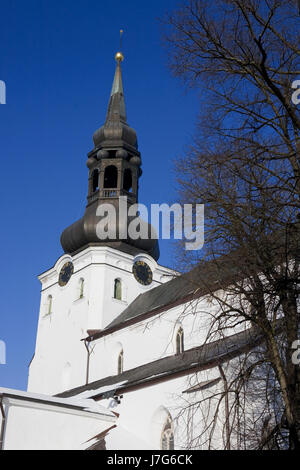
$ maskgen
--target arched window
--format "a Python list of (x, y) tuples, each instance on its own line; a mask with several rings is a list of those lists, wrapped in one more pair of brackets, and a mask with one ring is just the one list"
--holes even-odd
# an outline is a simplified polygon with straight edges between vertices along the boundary
[(168, 417), (163, 427), (162, 433), (161, 436), (161, 450), (174, 450), (174, 439), (173, 424), (171, 416), (168, 416)]
[(132, 189), (132, 174), (130, 169), (125, 169), (124, 174), (123, 189), (128, 192)]
[(92, 191), (93, 193), (97, 191), (99, 188), (99, 170), (97, 169), (95, 169), (92, 174)]
[(181, 326), (177, 332), (176, 337), (176, 354), (179, 354), (184, 352), (184, 332)]
[(108, 188), (112, 189), (113, 188), (117, 188), (118, 178), (118, 171), (116, 167), (112, 165), (110, 165), (105, 169), (104, 178), (104, 188)]
[(120, 279), (115, 279), (114, 284), (114, 298), (118, 300), (122, 300), (122, 284)]
[(47, 308), (46, 315), (50, 315), (52, 312), (52, 308), (53, 300), (52, 295), (49, 295), (47, 299)]
[(79, 282), (79, 299), (82, 299), (84, 296), (84, 280), (82, 277)]
[(123, 350), (121, 350), (120, 354), (119, 352), (118, 361), (118, 374), (124, 373), (123, 372), (123, 365), (124, 357)]

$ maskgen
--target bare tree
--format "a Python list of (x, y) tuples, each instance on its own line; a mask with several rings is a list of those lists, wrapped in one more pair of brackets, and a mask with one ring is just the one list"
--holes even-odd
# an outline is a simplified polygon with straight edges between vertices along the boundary
[[(281, 422), (282, 411), (276, 388), (273, 370), (265, 360), (265, 351), (261, 349), (242, 355), (230, 363), (219, 367), (221, 380), (207, 390), (198, 390), (196, 397), (190, 399), (178, 400), (178, 405), (176, 418), (179, 428), (189, 430), (184, 437), (184, 432), (179, 438), (183, 448), (194, 449), (203, 449), (248, 450), (252, 449), (275, 450), (288, 448), (288, 441), (284, 426)], [(198, 379), (196, 375), (192, 380), (193, 388)]]
[[(210, 296), (219, 306), (219, 313), (213, 318), (210, 334), (245, 324), (255, 325), (263, 332), (265, 341), (264, 363), (267, 375), (273, 379), (265, 381), (263, 409), (270, 411), (270, 398), (273, 394), (274, 427), (270, 429), (270, 419), (263, 413), (260, 447), (268, 446), (276, 433), (287, 434), (290, 449), (300, 449), (300, 367), (292, 362), (293, 346), (299, 335), (299, 254), (300, 230), (298, 218), (300, 201), (300, 111), (292, 101), (292, 83), (300, 73), (300, 35), (297, 2), (290, 0), (218, 0), (212, 4), (208, 1), (186, 0), (181, 9), (166, 19), (166, 38), (173, 72), (188, 84), (200, 88), (202, 104), (197, 135), (186, 155), (178, 163), (177, 170), (181, 199), (185, 203), (205, 203), (205, 246), (201, 253), (183, 253), (183, 258), (189, 267), (191, 262), (201, 265), (208, 260), (212, 275), (207, 275), (207, 270), (198, 270), (194, 282), (199, 286), (205, 285)], [(246, 373), (243, 367), (234, 382), (235, 386)], [(248, 394), (251, 387), (243, 382), (244, 388)], [(274, 390), (278, 391), (280, 407), (275, 397)], [(214, 286), (208, 280), (214, 278)], [(250, 365), (251, 375), (255, 368)]]

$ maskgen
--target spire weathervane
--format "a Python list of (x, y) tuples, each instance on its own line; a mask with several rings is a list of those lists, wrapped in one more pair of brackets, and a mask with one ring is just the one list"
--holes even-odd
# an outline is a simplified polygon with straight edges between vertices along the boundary
[(122, 49), (122, 37), (124, 32), (125, 31), (121, 29), (120, 32), (120, 50), (115, 56), (116, 61), (120, 63), (121, 62), (124, 60), (124, 56), (122, 52), (121, 53)]

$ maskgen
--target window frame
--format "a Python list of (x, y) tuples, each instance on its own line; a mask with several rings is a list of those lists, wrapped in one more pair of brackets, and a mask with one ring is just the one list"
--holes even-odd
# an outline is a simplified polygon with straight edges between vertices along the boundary
[[(122, 297), (123, 291), (122, 293), (123, 288), (123, 284), (121, 279), (120, 278), (116, 278), (114, 281), (114, 288), (113, 297), (115, 300), (122, 301), (123, 299), (123, 295)], [(117, 294), (117, 290), (119, 287), (119, 294)], [(118, 282), (118, 287), (117, 285)]]
[(46, 316), (48, 316), (52, 314), (53, 312), (52, 307), (53, 309), (53, 297), (50, 293), (50, 295), (48, 295), (47, 300), (47, 307)]
[(175, 443), (174, 436), (173, 421), (170, 415), (169, 415), (165, 421), (163, 427), (161, 434), (160, 446), (161, 450), (166, 451), (175, 449)]
[(176, 354), (182, 354), (184, 351), (184, 331), (182, 327), (180, 327), (177, 331), (175, 340)]
[(84, 298), (85, 282), (84, 278), (80, 278), (79, 283), (79, 296), (78, 298), (79, 300)]
[(124, 371), (124, 353), (123, 348), (119, 353), (118, 357), (117, 370), (118, 375), (122, 374)]

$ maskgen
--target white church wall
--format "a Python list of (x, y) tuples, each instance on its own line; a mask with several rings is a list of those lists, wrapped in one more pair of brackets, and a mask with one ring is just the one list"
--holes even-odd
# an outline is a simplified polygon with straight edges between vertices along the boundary
[[(135, 257), (107, 247), (93, 247), (80, 252), (72, 258), (68, 255), (64, 255), (60, 258), (52, 269), (43, 274), (39, 278), (42, 284), (41, 301), (35, 354), (30, 366), (28, 385), (28, 390), (40, 393), (55, 394), (65, 390), (65, 383), (64, 374), (66, 364), (70, 364), (71, 370), (68, 382), (70, 388), (82, 385), (86, 382), (86, 367), (87, 353), (82, 339), (86, 337), (88, 329), (102, 329), (112, 321), (140, 294), (170, 279), (171, 270), (158, 266), (153, 259), (152, 263), (155, 269), (153, 275), (154, 280), (151, 286), (141, 286), (135, 279), (131, 271)], [(74, 272), (68, 284), (64, 287), (59, 286), (58, 279), (61, 268), (67, 261), (72, 261), (74, 265)], [(117, 277), (122, 281), (122, 300), (114, 299), (114, 281)], [(80, 299), (80, 280), (84, 280), (83, 295)], [(49, 298), (51, 298), (51, 304), (49, 309)]]
[[(250, 325), (240, 324), (225, 331), (219, 331), (215, 328), (211, 328), (213, 319), (218, 311), (218, 306), (213, 304), (205, 298), (201, 298), (190, 302), (177, 306), (153, 317), (122, 329), (108, 336), (95, 341), (96, 345), (91, 357), (90, 370), (90, 381), (98, 379), (107, 375), (111, 375), (110, 371), (114, 368), (114, 362), (116, 359), (109, 347), (116, 342), (121, 342), (123, 346), (124, 356), (124, 370), (131, 369), (176, 353), (176, 335), (181, 328), (184, 335), (184, 350), (191, 349), (203, 345), (204, 343), (214, 341), (224, 337), (225, 334), (232, 335), (241, 331)], [(99, 360), (101, 358), (108, 358), (108, 365), (103, 359)]]
[[(115, 344), (122, 344), (124, 355), (124, 370), (128, 370), (176, 353), (176, 335), (180, 327), (184, 333), (184, 349), (187, 350), (202, 345), (206, 340), (208, 326), (208, 322), (211, 317), (212, 307), (207, 305), (206, 301), (204, 298), (201, 302), (197, 300), (197, 305), (190, 303), (186, 305), (180, 305), (154, 317), (122, 329), (99, 339), (91, 343), (91, 352), (89, 372), (89, 383), (117, 373), (117, 365), (118, 353), (115, 349)], [(205, 309), (208, 309), (209, 314), (205, 314)]]
[(94, 413), (90, 413), (56, 406), (15, 399), (10, 399), (4, 398), (4, 404), (6, 417), (6, 421), (4, 439), (4, 450), (76, 450), (88, 448), (88, 440), (109, 428), (115, 423), (115, 418), (107, 416), (101, 416)]
[[(204, 430), (204, 415), (199, 408), (189, 409), (187, 405), (194, 403), (222, 389), (222, 384), (208, 391), (202, 392), (196, 392), (190, 395), (181, 393), (189, 388), (192, 376), (182, 377), (153, 385), (131, 392), (125, 393), (120, 404), (113, 409), (120, 414), (117, 428), (110, 432), (106, 439), (108, 450), (126, 449), (130, 450), (139, 449), (148, 449), (157, 450), (161, 449), (161, 439), (162, 431), (168, 415), (172, 417), (175, 440), (175, 449), (186, 449), (198, 435), (202, 434)], [(217, 377), (218, 373), (216, 369), (198, 373), (197, 382)], [(222, 449), (221, 431), (216, 428), (213, 440), (213, 447)], [(205, 437), (202, 435), (202, 445), (198, 445), (198, 449), (205, 449)], [(186, 407), (186, 412), (182, 415), (182, 408)], [(108, 404), (109, 400), (99, 402)], [(219, 415), (222, 416), (222, 410)]]
[(67, 364), (69, 364), (69, 378), (68, 382), (70, 387), (84, 383), (85, 377), (85, 356), (86, 354), (84, 344), (81, 340), (85, 335), (84, 325), (84, 321), (87, 321), (87, 303), (83, 298), (78, 304), (75, 300), (71, 307), (60, 311), (58, 306), (64, 304), (64, 299), (60, 299), (61, 293), (53, 291), (53, 312), (49, 315), (40, 317), (39, 326), (38, 339), (35, 356), (30, 367), (28, 390), (48, 394), (53, 394), (65, 390), (65, 369)]

